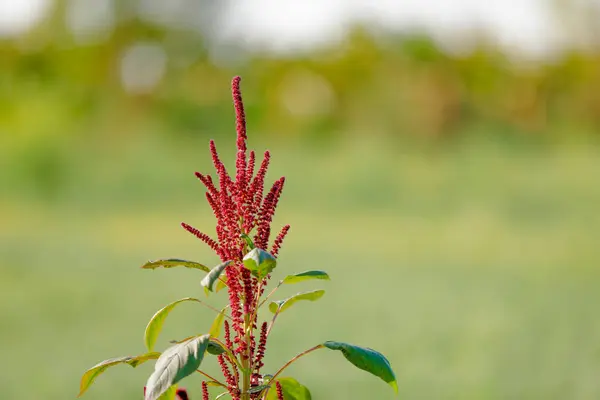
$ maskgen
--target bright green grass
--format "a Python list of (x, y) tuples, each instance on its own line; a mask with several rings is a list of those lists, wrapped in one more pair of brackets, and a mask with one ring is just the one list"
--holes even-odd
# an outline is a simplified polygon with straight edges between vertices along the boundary
[[(298, 352), (324, 340), (339, 340), (372, 347), (387, 355), (396, 371), (402, 399), (600, 399), (600, 248), (597, 244), (600, 225), (600, 157), (592, 150), (573, 148), (534, 154), (487, 148), (433, 154), (387, 151), (377, 153), (363, 142), (314, 153), (290, 147), (274, 151), (271, 180), (284, 173), (289, 179), (275, 224), (292, 223), (275, 278), (307, 269), (326, 269), (333, 281), (298, 285), (281, 292), (325, 287), (327, 294), (317, 303), (300, 303), (280, 317), (270, 342), (266, 360), (271, 371)], [(77, 395), (79, 378), (86, 369), (106, 357), (142, 353), (144, 325), (154, 312), (170, 301), (187, 296), (202, 296), (197, 272), (185, 270), (143, 271), (138, 267), (148, 259), (172, 256), (216, 264), (216, 258), (177, 225), (183, 220), (212, 233), (213, 223), (191, 171), (209, 171), (206, 147), (158, 151), (150, 145), (133, 147), (116, 156), (106, 150), (89, 155), (89, 164), (77, 155), (66, 194), (51, 206), (14, 197), (0, 207), (0, 281), (1, 398), (68, 399)], [(339, 353), (324, 350), (302, 360), (288, 372), (310, 388), (315, 399), (393, 399), (390, 387), (348, 364)], [(101, 376), (86, 395), (85, 399), (138, 399), (152, 367), (150, 363), (138, 368), (116, 367)], [(158, 344), (208, 330), (214, 315), (195, 304), (183, 304), (171, 314)], [(184, 381), (194, 400), (200, 399), (198, 378)], [(216, 306), (226, 303), (224, 293), (212, 297)], [(205, 369), (217, 371), (211, 358)]]

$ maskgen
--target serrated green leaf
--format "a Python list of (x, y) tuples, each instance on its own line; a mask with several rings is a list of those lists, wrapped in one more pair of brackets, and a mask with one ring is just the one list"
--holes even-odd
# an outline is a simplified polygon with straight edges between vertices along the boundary
[(290, 307), (298, 301), (304, 300), (315, 301), (319, 299), (324, 295), (325, 291), (323, 290), (314, 290), (316, 291), (302, 292), (283, 300), (274, 301), (269, 304), (269, 309), (272, 313), (276, 313), (279, 308), (279, 313), (281, 313)]
[(213, 287), (214, 283), (218, 280), (220, 275), (231, 262), (232, 261), (228, 261), (218, 265), (212, 269), (208, 273), (201, 281), (201, 285), (205, 288), (205, 291), (208, 295), (208, 291), (213, 291)]
[[(281, 378), (276, 379), (281, 385), (284, 397), (285, 400), (311, 400), (311, 395), (309, 390), (303, 385), (293, 378), (289, 377), (285, 377)], [(277, 392), (275, 386), (275, 382), (271, 383), (271, 388), (266, 396), (267, 400), (277, 400)]]
[(330, 280), (329, 276), (326, 272), (317, 270), (310, 270), (312, 271), (307, 271), (291, 275), (286, 276), (282, 281), (283, 284), (293, 284), (308, 280), (316, 279), (325, 280)]
[(145, 400), (156, 400), (174, 384), (189, 375), (195, 372), (200, 366), (209, 343), (210, 335), (206, 334), (189, 340), (183, 343), (177, 344), (167, 349), (158, 359), (155, 365), (155, 369), (153, 373), (149, 378), (146, 385), (146, 393)]
[(155, 313), (147, 325), (144, 336), (144, 340), (147, 348), (151, 352), (157, 340), (167, 316), (173, 310), (175, 306), (183, 302), (190, 301), (200, 302), (200, 300), (193, 298), (184, 298), (171, 303), (164, 307)]
[(259, 248), (255, 248), (244, 256), (243, 260), (243, 264), (245, 268), (251, 271), (253, 275), (260, 279), (265, 277), (275, 269), (276, 265), (276, 259), (269, 253)]
[(223, 323), (225, 316), (225, 312), (227, 308), (228, 307), (225, 307), (217, 315), (214, 320), (209, 331), (209, 334), (213, 337), (218, 338), (220, 335), (221, 327)]
[(398, 388), (395, 374), (387, 358), (382, 354), (372, 349), (356, 346), (340, 342), (328, 341), (322, 344), (328, 349), (341, 351), (345, 358), (358, 368), (366, 371), (380, 378), (387, 383), (394, 389), (397, 394)]
[(172, 268), (180, 266), (193, 269), (197, 269), (201, 270), (205, 272), (209, 272), (210, 268), (202, 264), (192, 261), (177, 259), (161, 259), (153, 261), (149, 261), (140, 268), (146, 269), (167, 268)]
[(151, 359), (158, 359), (161, 353), (155, 352), (151, 353), (147, 353), (139, 356), (128, 356), (108, 359), (99, 363), (85, 372), (81, 379), (80, 386), (80, 391), (77, 397), (79, 397), (88, 389), (98, 376), (105, 372), (110, 367), (120, 364), (126, 363), (135, 368), (137, 366)]

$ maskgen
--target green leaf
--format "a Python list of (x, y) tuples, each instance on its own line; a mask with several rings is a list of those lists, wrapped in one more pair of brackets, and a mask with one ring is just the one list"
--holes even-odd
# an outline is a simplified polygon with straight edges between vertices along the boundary
[(245, 234), (241, 234), (242, 239), (245, 241), (248, 246), (249, 249), (252, 250), (255, 248), (254, 242), (252, 240), (249, 236)]
[(153, 261), (149, 261), (140, 268), (147, 269), (155, 269), (160, 267), (165, 268), (172, 268), (180, 266), (193, 269), (197, 269), (201, 270), (205, 272), (209, 272), (210, 268), (202, 264), (196, 262), (178, 259), (161, 259)]
[(329, 276), (326, 272), (317, 270), (313, 270), (311, 271), (307, 271), (291, 275), (286, 276), (282, 281), (283, 284), (293, 284), (301, 282), (307, 280), (317, 279), (326, 280), (330, 280)]
[[(311, 395), (309, 390), (303, 385), (293, 378), (289, 377), (282, 378), (278, 378), (276, 379), (281, 385), (284, 397), (285, 400), (311, 400)], [(277, 400), (277, 393), (275, 385), (275, 382), (270, 382), (271, 388), (266, 396), (267, 400)]]
[(221, 344), (212, 340), (208, 342), (207, 351), (207, 352), (212, 355), (219, 355), (225, 353), (226, 350), (223, 348)]
[(169, 387), (189, 375), (195, 372), (199, 367), (202, 361), (209, 342), (210, 335), (206, 334), (175, 345), (169, 348), (160, 356), (156, 362), (154, 372), (149, 378), (146, 385), (146, 393), (145, 400), (156, 400), (169, 389)]
[(116, 365), (125, 363), (130, 365), (135, 368), (137, 366), (151, 359), (158, 359), (161, 353), (153, 352), (137, 356), (128, 356), (108, 359), (99, 363), (85, 372), (81, 379), (80, 386), (80, 391), (77, 397), (80, 397), (88, 389), (98, 376), (102, 374), (108, 368)]
[(158, 400), (175, 400), (177, 393), (178, 386), (176, 385), (171, 385), (168, 390), (160, 396)]
[(260, 279), (266, 277), (269, 273), (273, 271), (276, 266), (276, 259), (269, 253), (259, 248), (255, 248), (244, 256), (243, 261), (244, 267), (253, 272), (251, 273)]
[(282, 300), (274, 301), (269, 304), (269, 309), (272, 313), (276, 313), (279, 308), (279, 313), (281, 313), (298, 301), (303, 300), (315, 301), (319, 299), (324, 295), (325, 291), (323, 290), (314, 290), (316, 291), (305, 292), (299, 293), (286, 299)]
[(211, 327), (209, 331), (209, 334), (213, 337), (218, 338), (220, 335), (221, 327), (223, 323), (225, 316), (225, 310), (228, 308), (226, 307), (221, 310), (221, 311), (215, 318)]
[(265, 389), (271, 386), (269, 385), (260, 385), (258, 386), (254, 386), (248, 389), (248, 393), (252, 393), (251, 394), (262, 392)]
[(228, 261), (218, 265), (208, 272), (208, 274), (202, 279), (201, 284), (205, 289), (205, 291), (208, 295), (208, 291), (213, 291), (213, 287), (214, 283), (218, 280), (220, 275), (231, 262), (232, 261)]
[(215, 399), (216, 400), (220, 399), (225, 396), (230, 394), (229, 393), (228, 391), (226, 392), (224, 392), (218, 395)]
[(152, 351), (155, 344), (161, 331), (166, 318), (170, 312), (174, 309), (174, 307), (180, 303), (188, 301), (193, 301), (200, 302), (200, 300), (193, 298), (188, 297), (176, 301), (168, 305), (156, 312), (147, 325), (144, 336), (145, 344), (149, 351)]
[(340, 342), (328, 341), (322, 344), (332, 350), (337, 350), (341, 351), (345, 358), (358, 368), (366, 371), (380, 378), (391, 386), (397, 394), (398, 388), (396, 378), (389, 362), (385, 356), (373, 349), (356, 346)]
[(150, 352), (139, 356), (133, 357), (132, 360), (126, 362), (134, 368), (141, 364), (147, 361), (152, 359), (156, 359), (160, 356), (160, 352)]
[(222, 274), (221, 279), (218, 280), (216, 284), (215, 291), (215, 292), (219, 293), (218, 292), (226, 287), (227, 287), (227, 276)]

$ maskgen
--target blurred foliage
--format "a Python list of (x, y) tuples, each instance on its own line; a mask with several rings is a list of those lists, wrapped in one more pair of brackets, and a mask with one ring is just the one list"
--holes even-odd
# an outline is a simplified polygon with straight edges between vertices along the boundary
[[(574, 50), (540, 64), (511, 59), (481, 35), (480, 44), (471, 52), (447, 52), (427, 36), (374, 33), (357, 25), (344, 41), (305, 53), (278, 55), (244, 49), (244, 42), (215, 44), (203, 39), (208, 31), (166, 27), (128, 14), (129, 0), (120, 1), (114, 29), (91, 41), (82, 41), (67, 30), (60, 1), (51, 17), (20, 37), (0, 40), (0, 186), (6, 189), (0, 198), (0, 281), (3, 355), (7, 361), (0, 368), (0, 384), (4, 398), (73, 399), (82, 371), (107, 355), (124, 355), (142, 344), (140, 335), (147, 320), (161, 304), (199, 292), (196, 276), (167, 279), (160, 273), (142, 273), (137, 267), (150, 258), (177, 256), (211, 262), (208, 250), (180, 229), (180, 220), (210, 228), (213, 218), (191, 171), (212, 171), (206, 139), (214, 137), (227, 165), (233, 163), (234, 123), (229, 87), (232, 75), (241, 74), (252, 149), (274, 151), (270, 181), (284, 173), (289, 181), (276, 224), (291, 223), (292, 230), (281, 256), (288, 272), (301, 270), (308, 251), (333, 275), (324, 307), (301, 307), (274, 337), (267, 365), (280, 365), (294, 355), (288, 345), (291, 337), (309, 347), (328, 338), (367, 343), (387, 354), (398, 372), (402, 399), (600, 399), (600, 321), (597, 317), (600, 298), (600, 252), (597, 247), (600, 155), (593, 143), (600, 124), (600, 52)], [(299, 363), (291, 373), (312, 389), (317, 399), (384, 398), (390, 394), (361, 372), (348, 369), (343, 358), (321, 355), (315, 363)], [(164, 76), (151, 92), (127, 92), (121, 78), (122, 56), (137, 43), (157, 43), (168, 57)], [(141, 368), (106, 374), (86, 399), (130, 399), (140, 395), (149, 370)], [(191, 308), (181, 311), (163, 337), (176, 339), (215, 315)], [(197, 386), (189, 382), (192, 399), (201, 398)], [(378, 282), (365, 285), (365, 271)], [(328, 387), (325, 375), (336, 382)]]
[[(215, 42), (210, 33), (221, 9), (209, 0), (194, 5), (205, 12), (200, 26), (170, 25), (144, 18), (133, 11), (137, 1), (119, 1), (114, 22), (107, 31), (86, 38), (68, 29), (66, 1), (57, 1), (50, 15), (27, 33), (0, 41), (0, 180), (6, 180), (13, 190), (25, 189), (30, 196), (52, 199), (66, 190), (71, 178), (94, 150), (138, 146), (141, 141), (163, 140), (176, 146), (192, 141), (196, 143), (232, 130), (229, 84), (232, 75), (241, 75), (253, 137), (326, 149), (341, 139), (366, 136), (394, 146), (397, 141), (427, 144), (446, 143), (464, 138), (535, 144), (574, 140), (595, 141), (600, 122), (600, 52), (572, 50), (540, 63), (507, 56), (483, 34), (473, 33), (480, 42), (469, 51), (446, 51), (430, 37), (416, 34), (394, 34), (355, 26), (344, 40), (304, 52), (278, 54), (244, 48), (244, 42)], [(129, 50), (139, 44), (149, 44), (164, 57), (164, 68), (148, 91), (128, 91), (122, 67)], [(139, 59), (130, 74), (143, 75), (152, 70), (152, 65)]]
[[(229, 128), (230, 99), (226, 88), (233, 73), (243, 75), (254, 130), (268, 134), (334, 136), (339, 132), (437, 138), (454, 135), (483, 124), (525, 134), (567, 135), (574, 131), (589, 132), (600, 128), (600, 53), (567, 52), (550, 61), (533, 63), (509, 58), (482, 35), (479, 44), (470, 52), (446, 52), (427, 36), (372, 33), (359, 25), (342, 41), (311, 52), (281, 56), (261, 52), (245, 53), (242, 43), (226, 45), (224, 62), (216, 63), (200, 33), (166, 27), (137, 18), (121, 18), (102, 40), (81, 42), (67, 31), (59, 7), (51, 18), (23, 36), (0, 42), (2, 69), (0, 76), (0, 131), (4, 140), (26, 142), (45, 137), (103, 134), (134, 134), (151, 126), (157, 130), (184, 135), (195, 135)], [(167, 71), (152, 92), (137, 95), (125, 92), (118, 69), (125, 50), (137, 42), (152, 42), (161, 46), (167, 57)]]

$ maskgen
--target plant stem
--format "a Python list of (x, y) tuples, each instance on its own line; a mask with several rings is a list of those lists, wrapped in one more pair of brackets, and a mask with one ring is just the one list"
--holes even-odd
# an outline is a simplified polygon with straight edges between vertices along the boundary
[(213, 382), (225, 388), (227, 388), (227, 386), (216, 379), (212, 377), (206, 373), (198, 369), (199, 370), (195, 370), (209, 379)]
[[(194, 298), (193, 300), (216, 312), (219, 314), (222, 313), (222, 310), (219, 310), (209, 304), (206, 303), (198, 299), (196, 299)], [(230, 320), (232, 320), (232, 318), (224, 313), (223, 312), (224, 317)]]
[(242, 387), (241, 400), (249, 400), (251, 395), (247, 392), (250, 388), (251, 378), (251, 369), (250, 350), (250, 332), (252, 328), (252, 321), (249, 320), (250, 315), (245, 315), (245, 320), (244, 333), (245, 331), (244, 339), (246, 343), (246, 357), (242, 356), (242, 370), (243, 378)]
[[(287, 367), (300, 358), (314, 351), (324, 347), (322, 343), (318, 345), (313, 347), (300, 353), (294, 357), (281, 367), (273, 376), (270, 381), (271, 382), (275, 382), (276, 379)], [(270, 386), (265, 389), (262, 399), (266, 399), (268, 397), (266, 397), (270, 388)]]
[(211, 340), (219, 344), (225, 351), (230, 360), (237, 365), (238, 368), (243, 369), (242, 365), (239, 362), (233, 353), (232, 350), (227, 347), (225, 343), (224, 343), (218, 339), (211, 336)]
[(272, 294), (274, 294), (277, 289), (283, 284), (283, 280), (281, 280), (275, 288), (273, 288), (258, 306), (258, 308), (262, 307), (263, 304), (270, 298)]
[(277, 310), (275, 313), (269, 326), (267, 331), (266, 335), (267, 339), (269, 335), (278, 316), (280, 312), (280, 308), (279, 306)]

